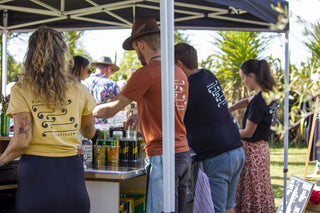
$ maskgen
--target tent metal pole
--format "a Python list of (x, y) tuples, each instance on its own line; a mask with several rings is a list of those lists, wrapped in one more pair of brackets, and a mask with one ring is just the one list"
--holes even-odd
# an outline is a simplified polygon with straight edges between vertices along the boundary
[(285, 35), (285, 83), (284, 81), (285, 86), (284, 87), (286, 91), (285, 92), (284, 112), (284, 162), (284, 166), (283, 171), (284, 175), (284, 179), (283, 204), (283, 212), (286, 212), (286, 189), (287, 185), (288, 159), (288, 139), (289, 131), (288, 127), (289, 105), (289, 88), (288, 90), (289, 84), (289, 32), (286, 32)]
[(161, 43), (161, 74), (162, 108), (162, 123), (163, 145), (163, 189), (164, 213), (175, 212), (175, 139), (175, 129), (174, 120), (175, 116), (174, 105), (174, 12), (173, 7), (174, 3), (173, 0), (160, 0), (160, 21)]
[(1, 81), (2, 85), (1, 87), (2, 93), (0, 93), (4, 96), (6, 96), (6, 92), (7, 76), (7, 36), (8, 32), (7, 29), (8, 13), (6, 9), (3, 13), (3, 27), (2, 44), (2, 73)]

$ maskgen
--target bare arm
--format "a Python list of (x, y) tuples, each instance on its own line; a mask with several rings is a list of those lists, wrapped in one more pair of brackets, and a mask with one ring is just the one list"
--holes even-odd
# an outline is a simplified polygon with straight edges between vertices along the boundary
[(27, 112), (22, 112), (13, 115), (14, 127), (14, 134), (7, 147), (3, 154), (0, 157), (0, 162), (6, 164), (11, 161), (20, 156), (25, 152), (29, 145), (31, 141), (32, 137), (32, 120), (31, 113)]
[(91, 139), (95, 134), (95, 123), (94, 118), (92, 114), (91, 112), (91, 114), (83, 116), (82, 115), (81, 123), (80, 132), (83, 137)]
[(107, 103), (101, 104), (96, 106), (93, 111), (93, 116), (101, 118), (108, 118), (112, 117), (126, 106), (132, 102), (131, 100), (121, 94), (118, 94), (113, 100)]
[(246, 125), (245, 129), (240, 129), (239, 131), (241, 138), (248, 138), (252, 137), (257, 127), (257, 124), (249, 120), (247, 120), (246, 123)]
[(250, 98), (246, 98), (239, 101), (228, 108), (229, 112), (231, 112), (235, 110), (240, 109), (247, 107), (252, 98), (253, 97), (248, 97)]

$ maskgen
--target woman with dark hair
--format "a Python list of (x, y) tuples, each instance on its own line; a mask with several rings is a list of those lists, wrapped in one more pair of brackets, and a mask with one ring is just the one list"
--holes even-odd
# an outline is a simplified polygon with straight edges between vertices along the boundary
[(86, 58), (84, 56), (78, 55), (73, 57), (73, 64), (71, 60), (70, 65), (70, 67), (71, 73), (79, 79), (79, 81), (81, 80), (85, 80), (91, 73), (92, 72), (90, 68), (90, 61)]
[(276, 82), (271, 74), (269, 64), (264, 60), (249, 59), (241, 64), (240, 69), (240, 75), (242, 82), (249, 91), (254, 91), (256, 94), (249, 98), (244, 99), (233, 105), (229, 109), (230, 112), (237, 109), (246, 107), (244, 114), (242, 125), (242, 129), (239, 130), (242, 140), (246, 158), (244, 167), (240, 175), (236, 196), (236, 211), (243, 213), (271, 213), (275, 212), (274, 195), (272, 190), (270, 172), (270, 156), (268, 142), (267, 142), (271, 133), (270, 127), (274, 122), (276, 111), (278, 105), (278, 101), (271, 101), (266, 98), (276, 85)]
[(95, 133), (94, 121), (92, 113), (96, 102), (86, 88), (69, 72), (68, 65), (70, 57), (67, 46), (63, 38), (62, 34), (50, 28), (44, 26), (37, 29), (29, 38), (28, 49), (19, 80), (12, 88), (10, 102), (7, 112), (8, 116), (13, 117), (14, 125), (14, 135), (5, 151), (0, 156), (0, 167), (20, 156), (17, 177), (18, 188), (16, 198), (16, 213), (52, 212), (89, 213), (90, 209), (90, 203), (85, 184), (83, 163), (77, 153), (77, 147), (81, 144), (77, 139), (78, 131), (83, 137), (92, 138)]

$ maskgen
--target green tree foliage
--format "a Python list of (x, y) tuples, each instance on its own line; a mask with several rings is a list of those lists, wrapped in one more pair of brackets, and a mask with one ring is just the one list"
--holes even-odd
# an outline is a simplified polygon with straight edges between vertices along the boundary
[(182, 42), (186, 43), (190, 43), (189, 38), (189, 36), (181, 30), (175, 30), (174, 33), (174, 44), (180, 43)]
[(81, 55), (91, 60), (91, 58), (83, 46), (80, 39), (81, 37), (84, 33), (84, 31), (66, 31), (65, 33), (64, 31), (64, 36), (69, 49), (71, 55), (73, 56), (77, 55)]
[[(283, 117), (283, 103), (285, 91), (289, 91), (289, 122), (288, 126), (289, 130), (289, 138), (290, 142), (300, 146), (301, 142), (305, 143), (305, 124), (306, 126), (305, 118), (314, 113), (315, 105), (314, 98), (320, 95), (320, 65), (319, 61), (320, 53), (320, 22), (308, 26), (306, 22), (305, 33), (307, 39), (305, 43), (306, 47), (310, 50), (311, 56), (306, 62), (302, 62), (298, 68), (298, 66), (290, 65), (289, 70), (289, 84), (288, 88), (284, 88), (283, 74), (279, 79), (282, 83), (278, 95), (280, 96), (281, 104), (278, 110), (278, 115), (281, 115), (279, 123), (272, 128), (281, 138), (284, 134), (284, 129), (282, 117)], [(310, 104), (310, 109), (301, 109), (302, 104), (306, 102)]]
[[(22, 64), (17, 62), (16, 61), (9, 51), (7, 51), (7, 82), (14, 82), (18, 80), (18, 74), (22, 67)], [(6, 40), (9, 40), (16, 37), (19, 37), (20, 33), (14, 33), (16, 34), (9, 33), (8, 35), (8, 39)], [(0, 57), (1, 67), (1, 76), (2, 74), (2, 57)], [(2, 54), (2, 42), (1, 42), (0, 46), (1, 56)], [(0, 37), (0, 42), (2, 39), (3, 34), (1, 34)], [(2, 81), (0, 84), (1, 85)]]
[(315, 23), (317, 24), (313, 24), (312, 23), (311, 28), (305, 28), (305, 35), (309, 38), (307, 42), (305, 42), (305, 44), (311, 52), (312, 54), (310, 61), (312, 63), (316, 65), (314, 66), (320, 67), (320, 22)]
[(13, 57), (14, 56), (8, 55), (7, 60), (7, 82), (14, 82), (18, 81), (18, 74), (22, 68), (22, 63), (17, 63)]
[[(283, 92), (279, 94), (283, 97), (280, 99), (284, 100), (284, 92), (289, 90), (289, 124), (290, 134), (293, 142), (299, 141), (303, 141), (305, 133), (305, 118), (313, 113), (315, 106), (315, 101), (311, 99), (320, 95), (320, 65), (319, 61), (320, 53), (320, 22), (311, 25), (311, 27), (307, 26), (305, 28), (305, 34), (308, 39), (305, 43), (306, 46), (310, 51), (312, 53), (310, 58), (306, 62), (302, 62), (299, 67), (290, 64), (289, 87), (285, 90), (279, 90)], [(284, 133), (283, 121), (273, 128), (282, 137)], [(310, 106), (309, 110), (301, 110), (301, 105), (305, 102), (309, 102)]]
[(239, 75), (239, 68), (242, 62), (248, 59), (253, 58), (259, 58), (263, 53), (270, 39), (266, 35), (256, 32), (248, 32), (226, 31), (218, 31), (218, 37), (214, 43), (214, 44), (217, 49), (216, 53), (209, 56), (206, 60), (201, 62), (200, 66), (212, 71), (217, 77), (221, 85), (224, 90), (227, 100), (234, 103), (239, 100), (250, 95), (245, 90), (245, 88), (242, 84)]
[(136, 55), (135, 51), (124, 51), (123, 56), (123, 58), (119, 65), (120, 70), (110, 76), (110, 80), (111, 79), (115, 81), (122, 80), (128, 80), (132, 73), (133, 72), (140, 67), (141, 67), (141, 64)]

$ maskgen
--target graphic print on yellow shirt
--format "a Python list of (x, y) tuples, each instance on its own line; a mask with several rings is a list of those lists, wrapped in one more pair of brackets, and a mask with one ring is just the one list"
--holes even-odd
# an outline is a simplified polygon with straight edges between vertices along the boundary
[[(45, 137), (49, 134), (54, 134), (58, 136), (67, 136), (76, 135), (77, 131), (78, 123), (79, 121), (76, 122), (75, 117), (74, 117), (68, 113), (68, 107), (72, 102), (72, 100), (68, 99), (66, 105), (65, 103), (64, 107), (60, 109), (56, 109), (53, 104), (52, 109), (48, 109), (45, 104), (44, 104), (39, 101), (32, 101), (32, 110), (36, 113), (37, 117), (40, 121), (43, 128), (42, 132), (42, 136)], [(64, 119), (65, 115), (67, 118), (67, 120)], [(59, 127), (63, 127), (63, 129), (61, 128)]]
[(21, 112), (29, 112), (32, 114), (33, 132), (32, 140), (25, 154), (29, 154), (52, 157), (59, 157), (76, 155), (77, 151), (76, 146), (80, 144), (77, 138), (79, 130), (81, 126), (81, 119), (83, 115), (87, 115), (91, 113), (96, 104), (95, 100), (84, 86), (79, 83), (69, 88), (66, 95), (68, 101), (60, 108), (58, 108), (54, 105), (48, 108), (44, 102), (35, 98), (30, 87), (22, 88), (16, 86), (12, 88), (11, 99), (7, 112), (8, 116)]

